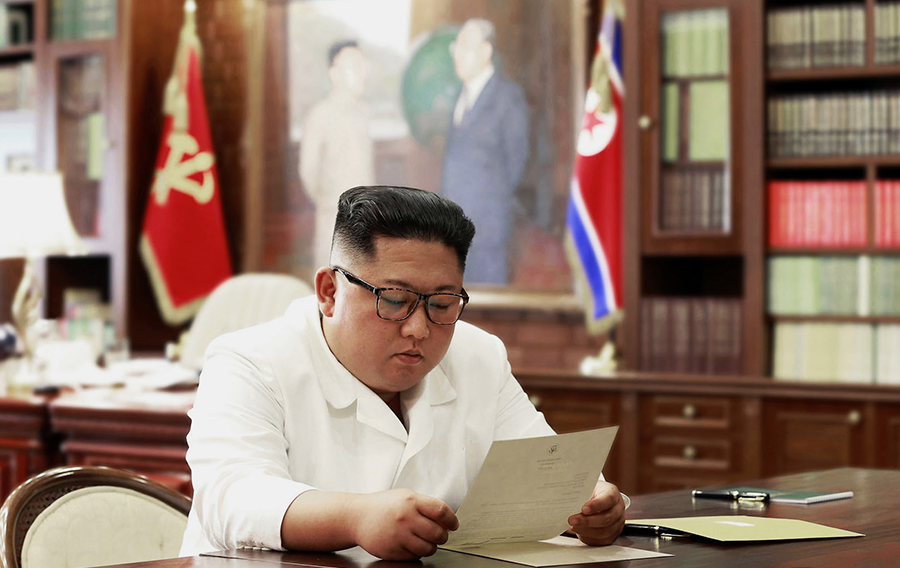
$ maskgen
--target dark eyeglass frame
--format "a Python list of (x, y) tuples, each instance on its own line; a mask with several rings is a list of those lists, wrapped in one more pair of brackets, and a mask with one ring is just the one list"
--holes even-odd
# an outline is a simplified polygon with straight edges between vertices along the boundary
[[(330, 269), (343, 275), (351, 283), (359, 286), (367, 290), (376, 296), (376, 313), (378, 317), (387, 321), (403, 321), (409, 318), (415, 311), (420, 303), (425, 299), (425, 312), (428, 320), (436, 325), (455, 325), (459, 320), (469, 300), (469, 296), (463, 288), (461, 294), (447, 292), (443, 292), (424, 294), (409, 290), (400, 288), (388, 287), (377, 287), (365, 281), (340, 267), (332, 266)], [(401, 318), (391, 318), (385, 317), (380, 314), (380, 303), (382, 294), (386, 291), (392, 290), (399, 291), (417, 295), (417, 300), (407, 315)], [(463, 302), (455, 321), (448, 323), (437, 322), (433, 319), (430, 313), (430, 305), (428, 301), (431, 297), (440, 295), (449, 296), (454, 296), (460, 298)]]

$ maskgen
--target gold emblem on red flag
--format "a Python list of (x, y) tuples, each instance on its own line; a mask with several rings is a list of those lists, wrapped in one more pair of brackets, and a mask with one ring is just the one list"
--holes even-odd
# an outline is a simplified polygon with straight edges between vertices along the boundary
[[(210, 201), (214, 195), (215, 185), (211, 169), (214, 163), (214, 156), (209, 152), (198, 152), (199, 145), (196, 139), (189, 134), (181, 132), (171, 132), (168, 137), (169, 151), (164, 168), (156, 172), (151, 192), (155, 195), (156, 203), (161, 206), (166, 204), (170, 191), (174, 190), (182, 192), (194, 198), (198, 204), (204, 204)], [(202, 184), (189, 177), (202, 172)], [(185, 155), (191, 157), (184, 159)]]

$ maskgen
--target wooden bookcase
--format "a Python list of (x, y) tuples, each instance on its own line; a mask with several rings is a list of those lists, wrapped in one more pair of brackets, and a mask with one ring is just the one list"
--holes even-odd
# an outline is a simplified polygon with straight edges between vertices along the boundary
[[(35, 139), (32, 150), (35, 168), (64, 171), (70, 214), (91, 251), (87, 257), (54, 257), (47, 260), (43, 275), (45, 284), (45, 317), (56, 318), (62, 314), (64, 289), (74, 287), (97, 288), (112, 307), (112, 315), (118, 334), (129, 337), (134, 350), (162, 350), (166, 341), (176, 340), (185, 327), (166, 326), (158, 312), (146, 272), (136, 252), (147, 197), (152, 183), (162, 127), (162, 97), (172, 68), (184, 11), (184, 0), (137, 1), (112, 0), (114, 23), (108, 32), (80, 38), (77, 31), (97, 24), (62, 26), (53, 9), (73, 4), (64, 0), (0, 0), (1, 4), (29, 6), (33, 42), (0, 49), (0, 67), (32, 60), (36, 69), (35, 108), (27, 113)], [(219, 166), (224, 214), (236, 250), (243, 236), (244, 187), (242, 134), (245, 117), (244, 5), (238, 0), (213, 0), (197, 3), (198, 34), (204, 47), (204, 83), (213, 139)], [(0, 321), (8, 321), (9, 306), (21, 275), (21, 261), (0, 262)], [(91, 128), (100, 135), (91, 139), (101, 157), (88, 174), (83, 148)], [(0, 110), (0, 131), (6, 117)], [(56, 37), (66, 29), (65, 38)]]
[[(763, 5), (759, 0), (645, 0), (626, 3), (625, 35), (626, 105), (624, 116), (625, 168), (625, 310), (629, 315), (624, 332), (625, 366), (629, 369), (764, 375), (766, 355), (763, 280), (763, 207), (760, 190), (764, 184), (763, 132), (764, 84), (762, 51)], [(733, 354), (728, 365), (711, 364), (711, 341), (722, 338), (723, 330), (697, 308), (687, 307), (679, 313), (699, 314), (696, 325), (706, 336), (705, 349), (682, 343), (687, 334), (677, 325), (659, 334), (660, 324), (653, 325), (656, 304), (667, 314), (672, 301), (725, 307), (730, 315), (725, 326)], [(685, 349), (699, 352), (706, 364), (657, 363), (656, 351), (685, 353)], [(712, 41), (717, 42), (719, 65), (685, 62), (692, 49), (702, 57)], [(694, 180), (712, 169), (722, 178), (718, 195)], [(689, 28), (693, 44), (684, 45), (685, 27)], [(709, 135), (717, 144), (703, 144)], [(710, 96), (711, 87), (719, 94)]]
[[(794, 0), (751, 0), (734, 3), (726, 0), (650, 0), (628, 2), (625, 37), (626, 77), (625, 142), (626, 227), (640, 227), (625, 234), (625, 308), (630, 315), (624, 333), (625, 364), (630, 369), (685, 371), (680, 368), (648, 369), (648, 350), (661, 340), (675, 346), (679, 336), (677, 325), (664, 334), (654, 333), (653, 322), (641, 309), (660, 298), (686, 300), (719, 296), (739, 302), (741, 313), (741, 374), (772, 376), (776, 326), (780, 323), (897, 324), (898, 315), (839, 314), (781, 315), (769, 314), (769, 259), (781, 256), (842, 257), (898, 257), (899, 247), (875, 246), (876, 182), (900, 179), (900, 153), (868, 152), (862, 154), (806, 152), (801, 156), (776, 154), (770, 146), (771, 103), (782, 97), (840, 95), (864, 92), (897, 91), (900, 66), (896, 62), (876, 63), (876, 12), (883, 3), (877, 0), (857, 0), (853, 2), (805, 2)], [(666, 138), (667, 116), (672, 104), (667, 97), (666, 49), (676, 43), (667, 36), (667, 22), (681, 14), (694, 14), (717, 9), (727, 13), (729, 57), (728, 71), (730, 128), (726, 172), (731, 181), (730, 234), (662, 230), (659, 216), (666, 216), (664, 177), (675, 141)], [(831, 180), (860, 182), (865, 185), (866, 244), (855, 246), (770, 246), (769, 183), (778, 181)], [(820, 19), (825, 11), (843, 12), (840, 26), (849, 26), (848, 12), (855, 10), (856, 64), (849, 65), (844, 61), (812, 62), (805, 68), (774, 68), (767, 55), (773, 13), (806, 8)], [(678, 162), (683, 161), (692, 128), (705, 123), (681, 117), (676, 122), (683, 130), (678, 138)], [(853, 42), (844, 37), (834, 38), (834, 54), (853, 48)], [(680, 105), (690, 104), (681, 89)]]
[[(879, 221), (880, 206), (876, 188), (884, 180), (900, 180), (900, 144), (888, 145), (889, 129), (900, 129), (900, 123), (893, 124), (900, 109), (900, 93), (897, 88), (900, 71), (899, 59), (878, 62), (876, 30), (887, 15), (879, 11), (891, 3), (878, 0), (858, 0), (848, 3), (799, 3), (768, 0), (767, 10), (810, 10), (812, 21), (840, 10), (840, 25), (855, 28), (859, 33), (844, 32), (841, 40), (851, 36), (857, 41), (845, 41), (857, 56), (854, 62), (838, 61), (839, 65), (829, 65), (830, 59), (849, 50), (835, 40), (836, 47), (829, 49), (828, 41), (806, 48), (804, 60), (794, 69), (770, 64), (766, 72), (766, 96), (768, 101), (784, 101), (791, 97), (811, 99), (821, 108), (823, 103), (833, 105), (816, 115), (817, 121), (831, 122), (826, 129), (837, 126), (837, 148), (817, 147), (800, 152), (768, 150), (765, 170), (767, 182), (786, 180), (821, 184), (832, 180), (854, 184), (861, 187), (864, 212), (853, 214), (863, 234), (863, 241), (850, 246), (830, 246), (826, 243), (774, 246), (767, 240), (767, 259), (794, 259), (806, 257), (816, 262), (832, 262), (830, 258), (843, 259), (860, 264), (856, 286), (866, 289), (857, 309), (834, 314), (825, 309), (803, 314), (769, 313), (767, 327), (772, 347), (769, 360), (771, 373), (776, 374), (777, 327), (797, 327), (809, 333), (809, 324), (834, 324), (833, 330), (846, 330), (853, 325), (871, 345), (871, 360), (864, 362), (860, 376), (876, 378), (878, 361), (875, 351), (880, 325), (900, 323), (900, 313), (869, 313), (873, 295), (880, 293), (878, 284), (870, 279), (876, 261), (899, 262), (900, 247), (879, 245), (876, 227)], [(805, 139), (811, 134), (806, 124), (800, 124)], [(879, 97), (883, 97), (885, 104), (879, 111)], [(812, 370), (802, 369), (802, 374), (813, 374)], [(833, 115), (846, 111), (846, 117)]]

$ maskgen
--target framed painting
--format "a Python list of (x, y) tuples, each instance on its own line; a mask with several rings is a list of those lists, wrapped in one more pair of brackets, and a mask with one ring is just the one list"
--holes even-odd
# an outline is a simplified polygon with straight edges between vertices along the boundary
[(502, 298), (502, 303), (515, 305), (529, 298), (572, 296), (571, 276), (563, 245), (566, 209), (574, 159), (575, 132), (580, 124), (586, 73), (587, 2), (576, 0), (293, 0), (258, 0), (251, 35), (248, 134), (249, 142), (247, 232), (243, 261), (246, 270), (290, 272), (308, 280), (326, 261), (338, 195), (350, 186), (372, 184), (412, 186), (443, 194), (460, 204), (477, 227), (465, 274), (466, 289)]

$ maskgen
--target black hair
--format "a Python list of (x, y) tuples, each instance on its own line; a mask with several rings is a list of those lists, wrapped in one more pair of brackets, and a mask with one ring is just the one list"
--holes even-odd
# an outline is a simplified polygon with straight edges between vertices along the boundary
[(374, 258), (376, 238), (383, 237), (438, 242), (454, 249), (458, 258), (460, 269), (464, 272), (466, 259), (475, 231), (475, 226), (458, 204), (435, 193), (419, 189), (395, 186), (359, 186), (344, 191), (339, 199), (332, 246), (338, 246), (352, 255), (360, 255), (370, 259)]
[(342, 40), (332, 44), (328, 50), (328, 64), (330, 68), (334, 64), (334, 60), (341, 51), (346, 48), (358, 48), (359, 46), (357, 40)]

